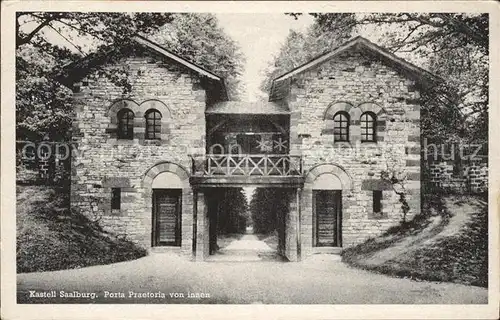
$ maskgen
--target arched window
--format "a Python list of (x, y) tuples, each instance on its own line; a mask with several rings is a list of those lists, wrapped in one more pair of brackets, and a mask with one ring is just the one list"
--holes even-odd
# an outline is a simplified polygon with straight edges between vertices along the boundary
[(118, 138), (121, 139), (133, 139), (134, 117), (134, 113), (129, 109), (124, 108), (119, 111), (117, 116), (118, 118)]
[(161, 139), (161, 120), (162, 116), (160, 112), (154, 109), (152, 109), (147, 111), (145, 116), (146, 118), (146, 134), (145, 138), (148, 139)]
[(349, 141), (349, 131), (350, 119), (349, 115), (345, 112), (339, 112), (334, 115), (333, 121), (334, 119), (334, 141)]
[(374, 113), (370, 112), (366, 112), (361, 115), (360, 121), (361, 131), (361, 141), (364, 142), (375, 142), (376, 140), (376, 116)]

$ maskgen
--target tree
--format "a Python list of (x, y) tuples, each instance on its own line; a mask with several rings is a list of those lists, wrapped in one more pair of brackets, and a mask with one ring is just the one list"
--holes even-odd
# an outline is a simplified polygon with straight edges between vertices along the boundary
[(250, 210), (255, 232), (265, 234), (276, 230), (281, 217), (282, 218), (288, 213), (288, 198), (286, 190), (275, 188), (256, 188), (253, 193), (250, 203)]
[(64, 133), (68, 132), (71, 122), (71, 99), (72, 91), (62, 86), (51, 79), (48, 75), (58, 65), (55, 58), (42, 52), (37, 48), (31, 45), (25, 45), (25, 47), (18, 49), (18, 54), (16, 58), (16, 128), (18, 139), (37, 140), (47, 135), (56, 138), (63, 139), (65, 135), (58, 136), (58, 133)]
[[(438, 53), (429, 59), (430, 70), (437, 74), (446, 75), (446, 83), (455, 90), (454, 108), (458, 113), (453, 122), (449, 121), (447, 117), (444, 124), (448, 124), (451, 128), (456, 128), (455, 135), (448, 133), (448, 140), (466, 140), (470, 143), (481, 142), (486, 142), (488, 138), (487, 133), (488, 121), (488, 57), (478, 52), (477, 49), (469, 45), (465, 45), (446, 53)], [(423, 127), (428, 128), (426, 132), (436, 137), (435, 132), (435, 128)], [(443, 141), (447, 140), (445, 137), (440, 137), (434, 140)]]
[[(355, 19), (351, 19), (343, 28), (359, 28), (367, 27), (381, 31), (380, 38), (382, 45), (395, 53), (406, 54), (410, 59), (423, 61), (431, 72), (445, 79), (445, 85), (429, 93), (424, 93), (424, 108), (423, 112), (438, 112), (445, 117), (433, 117), (436, 122), (428, 121), (422, 125), (423, 135), (434, 141), (444, 142), (448, 140), (456, 141), (465, 138), (469, 140), (487, 142), (488, 98), (488, 59), (489, 27), (487, 14), (455, 13), (377, 13), (375, 14), (358, 14)], [(332, 22), (335, 14), (316, 14), (312, 14), (317, 24), (325, 28), (330, 28), (334, 26)], [(292, 14), (297, 19), (301, 14)], [(436, 131), (437, 127), (448, 128)], [(448, 129), (457, 128), (452, 132)]]
[[(215, 17), (210, 15), (161, 13), (59, 12), (21, 12), (17, 14), (16, 27), (17, 36), (16, 49), (16, 108), (17, 134), (19, 139), (39, 139), (46, 135), (54, 139), (67, 139), (71, 122), (71, 91), (52, 79), (66, 65), (91, 54), (96, 60), (106, 55), (114, 62), (127, 54), (126, 50), (113, 50), (131, 45), (132, 35), (141, 34), (147, 37), (153, 34), (159, 39), (165, 38), (164, 44), (170, 45), (169, 49), (194, 62), (211, 71), (229, 77), (228, 89), (230, 93), (237, 92), (238, 80), (242, 67), (242, 56), (234, 42), (229, 39), (218, 25)], [(128, 84), (120, 76), (124, 71), (118, 67), (102, 73), (117, 85), (127, 89)], [(160, 28), (167, 28), (165, 33), (161, 33)], [(172, 34), (167, 30), (175, 30)]]
[(260, 86), (260, 89), (265, 92), (269, 92), (272, 80), (289, 70), (291, 70), (306, 61), (311, 55), (304, 51), (306, 44), (306, 36), (302, 33), (292, 30), (291, 29), (277, 56), (274, 57), (273, 60), (264, 71), (265, 77)]
[(229, 37), (219, 25), (215, 15), (206, 13), (183, 13), (181, 14), (174, 14), (172, 23), (165, 25), (157, 32), (152, 35), (151, 39), (168, 48), (186, 59), (191, 61), (211, 71), (225, 79), (229, 97), (232, 100), (239, 100), (244, 90), (240, 77), (243, 72), (245, 59), (240, 49), (234, 40)]
[(90, 37), (100, 42), (100, 46), (107, 46), (115, 44), (119, 41), (128, 41), (135, 33), (148, 33), (167, 23), (172, 21), (172, 13), (119, 13), (107, 12), (105, 13), (97, 12), (18, 12), (16, 16), (16, 49), (26, 44), (31, 44), (40, 48), (54, 56), (63, 54), (63, 52), (68, 53), (66, 48), (56, 45), (48, 39), (43, 31), (44, 28), (49, 28), (56, 32), (72, 46), (78, 50), (81, 54), (85, 54), (83, 45), (75, 40), (79, 37)]
[[(17, 134), (20, 139), (39, 139), (44, 136), (49, 136), (53, 139), (66, 139), (71, 121), (71, 105), (70, 100), (72, 92), (53, 80), (53, 76), (65, 65), (81, 58), (92, 52), (97, 55), (107, 53), (110, 48), (118, 44), (126, 43), (135, 33), (147, 33), (171, 21), (171, 13), (132, 13), (36, 12), (18, 12), (16, 18), (16, 108)], [(54, 41), (57, 36), (60, 41)]]
[(264, 71), (265, 77), (261, 84), (260, 89), (265, 92), (269, 92), (272, 80), (277, 77), (295, 68), (319, 55), (336, 47), (348, 39), (352, 36), (353, 29), (350, 25), (354, 18), (354, 14), (335, 13), (324, 17), (321, 21), (317, 21), (304, 33), (298, 32), (294, 30), (290, 31), (279, 52), (273, 59)]
[[(350, 15), (348, 20), (337, 21), (338, 13), (310, 13), (321, 28), (348, 30), (353, 27), (367, 26), (371, 28), (378, 27), (379, 31), (385, 26), (392, 27), (384, 30), (380, 37), (391, 51), (408, 52), (413, 52), (417, 51), (430, 53), (431, 52), (447, 51), (459, 48), (465, 43), (469, 43), (478, 48), (484, 54), (488, 55), (489, 33), (488, 14), (460, 13), (382, 13)], [(288, 13), (297, 20), (302, 14), (300, 13)]]
[(219, 197), (220, 204), (218, 207), (218, 233), (221, 234), (237, 233), (244, 232), (246, 225), (248, 205), (242, 188), (228, 188), (221, 192), (217, 192), (217, 196)]
[(388, 24), (402, 26), (406, 33), (387, 32), (388, 45), (396, 52), (408, 52), (428, 60), (429, 70), (445, 79), (447, 88), (444, 95), (454, 98), (443, 107), (459, 110), (459, 121), (448, 122), (446, 117), (441, 125), (457, 129), (454, 134), (448, 134), (448, 138), (434, 136), (434, 128), (423, 126), (424, 134), (437, 141), (446, 141), (487, 142), (487, 136), (488, 90), (488, 39), (489, 31), (487, 14), (445, 14), (441, 13), (429, 14), (414, 14), (408, 14), (368, 16), (363, 18), (362, 23), (371, 23)]
[[(385, 167), (380, 173), (381, 180), (388, 182), (391, 186), (395, 194), (399, 197), (398, 201), (400, 202), (402, 215), (401, 220), (404, 224), (406, 222), (408, 213), (411, 209), (407, 199), (408, 192), (407, 187), (408, 173), (405, 164), (401, 162), (401, 159), (404, 159), (404, 155), (398, 153), (398, 150), (391, 150), (388, 152), (386, 152), (386, 158), (384, 164)], [(420, 208), (413, 208), (418, 210)]]

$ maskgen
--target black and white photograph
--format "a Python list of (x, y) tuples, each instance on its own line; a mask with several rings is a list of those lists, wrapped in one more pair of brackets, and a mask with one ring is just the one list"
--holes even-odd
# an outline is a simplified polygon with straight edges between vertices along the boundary
[[(184, 3), (91, 1), (75, 6), (53, 2), (23, 4), (5, 0), (2, 9), (2, 59), (2, 90), (12, 101), (2, 102), (2, 300), (32, 312), (32, 318), (44, 318), (43, 304), (62, 309), (80, 305), (127, 305), (163, 308), (163, 318), (173, 319), (165, 305), (217, 306), (301, 306), (304, 313), (315, 306), (380, 306), (378, 318), (405, 318), (383, 306), (476, 306), (477, 313), (455, 311), (454, 318), (497, 318), (498, 312), (498, 241), (498, 189), (498, 171), (493, 177), (495, 131), (498, 104), (493, 107), (491, 86), (499, 74), (490, 73), (493, 62), (498, 64), (498, 46), (493, 50), (493, 28), (498, 29), (498, 6), (449, 6), (444, 9), (423, 4), (423, 10), (388, 5), (367, 11), (362, 2), (341, 3), (323, 2), (310, 7), (291, 2), (267, 2), (228, 3)], [(11, 306), (2, 310), (2, 319), (18, 319)], [(97, 314), (74, 314), (67, 317), (95, 319)], [(213, 318), (234, 318), (229, 308)], [(315, 318), (337, 318), (341, 316), (330, 311)], [(13, 76), (5, 80), (7, 64)], [(13, 290), (6, 298), (6, 285)]]

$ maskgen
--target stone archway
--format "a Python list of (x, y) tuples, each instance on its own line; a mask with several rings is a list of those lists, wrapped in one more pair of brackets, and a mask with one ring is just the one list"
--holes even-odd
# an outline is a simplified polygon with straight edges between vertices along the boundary
[(329, 174), (334, 176), (339, 179), (343, 190), (351, 190), (353, 186), (352, 183), (352, 179), (348, 173), (342, 167), (335, 164), (320, 164), (310, 169), (306, 176), (305, 181), (304, 189), (313, 189), (313, 184), (317, 178), (324, 174)]
[(343, 189), (342, 184), (342, 182), (338, 176), (331, 173), (324, 173), (320, 175), (313, 181), (312, 188), (314, 190), (341, 190)]
[[(338, 195), (340, 202), (348, 196), (353, 188), (353, 184), (351, 176), (341, 166), (327, 162), (326, 164), (320, 164), (311, 168), (306, 175), (301, 200), (301, 251), (304, 258), (319, 250), (326, 250), (329, 248), (321, 248), (315, 247), (316, 226), (315, 225), (316, 221), (314, 216), (315, 206), (315, 195), (319, 192), (331, 192)], [(339, 227), (341, 232), (341, 224)]]
[(181, 221), (180, 238), (180, 250), (187, 255), (191, 255), (192, 251), (193, 227), (193, 193), (189, 183), (189, 175), (187, 170), (183, 167), (177, 164), (169, 162), (161, 162), (156, 164), (147, 170), (144, 175), (143, 181), (144, 213), (145, 221), (144, 225), (148, 228), (150, 234), (154, 233), (152, 224), (153, 218), (153, 190), (159, 189), (164, 190), (178, 190), (181, 192), (180, 201), (180, 217)]
[(181, 181), (184, 188), (189, 187), (189, 175), (187, 170), (183, 167), (177, 164), (170, 162), (165, 161), (158, 163), (151, 167), (145, 172), (143, 180), (143, 186), (146, 188), (151, 186), (154, 180), (158, 174), (165, 172), (169, 172), (174, 174), (178, 176)]

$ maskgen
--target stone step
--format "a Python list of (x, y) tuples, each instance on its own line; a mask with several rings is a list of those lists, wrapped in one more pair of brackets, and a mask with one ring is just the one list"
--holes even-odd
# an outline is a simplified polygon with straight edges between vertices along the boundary
[(342, 251), (342, 247), (314, 247), (312, 252), (314, 253), (312, 254), (331, 254), (340, 255)]

